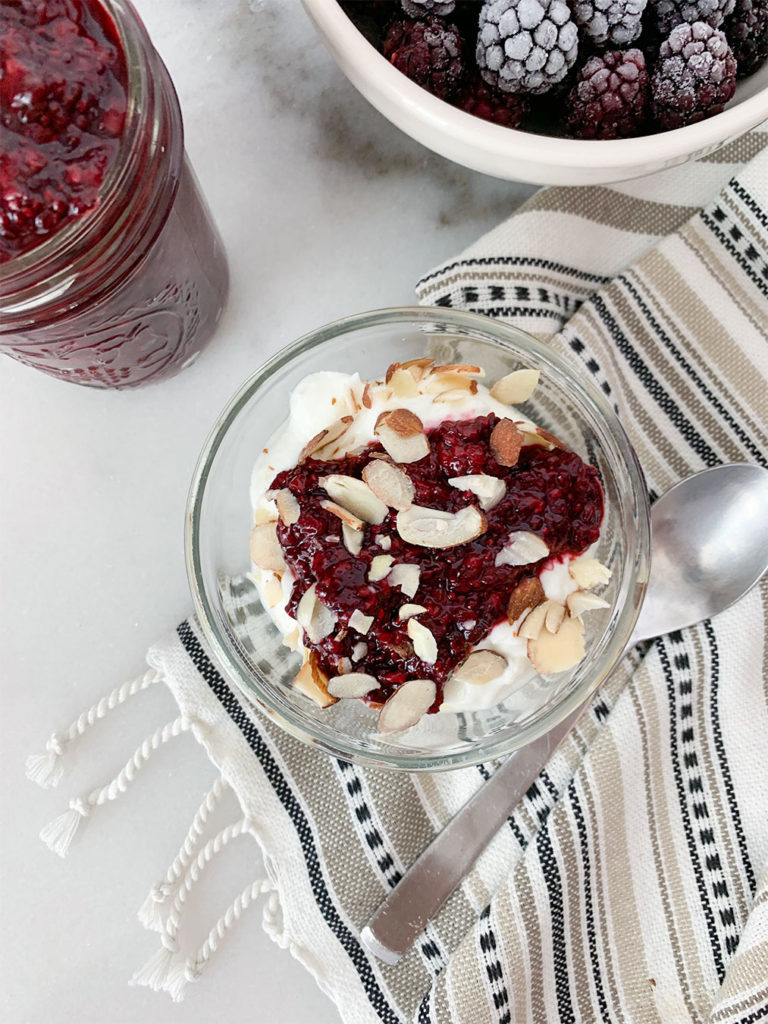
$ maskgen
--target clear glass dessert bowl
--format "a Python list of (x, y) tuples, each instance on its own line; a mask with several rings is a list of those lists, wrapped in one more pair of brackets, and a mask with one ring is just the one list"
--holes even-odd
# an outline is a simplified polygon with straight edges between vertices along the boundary
[[(643, 598), (649, 570), (649, 506), (642, 473), (626, 434), (604, 395), (564, 358), (524, 332), (478, 315), (444, 309), (416, 307), (381, 310), (353, 316), (314, 330), (277, 353), (245, 382), (222, 412), (199, 457), (188, 499), (185, 535), (187, 569), (196, 614), (208, 647), (227, 680), (248, 700), (293, 735), (337, 757), (372, 766), (414, 771), (447, 769), (502, 757), (548, 731), (577, 707), (606, 679), (627, 647)], [(586, 654), (574, 668), (545, 677), (534, 676), (492, 708), (425, 715), (417, 725), (398, 733), (377, 731), (378, 712), (359, 699), (346, 699), (322, 709), (292, 686), (302, 658), (283, 645), (283, 637), (264, 608), (250, 574), (249, 536), (253, 523), (250, 488), (253, 465), (286, 418), (291, 392), (308, 374), (330, 370), (359, 373), (362, 379), (383, 378), (389, 364), (430, 355), (439, 364), (475, 364), (485, 369), (489, 383), (521, 367), (541, 370), (534, 396), (519, 407), (527, 417), (559, 437), (586, 462), (597, 467), (605, 496), (605, 512), (594, 554), (613, 574), (602, 594), (609, 606), (585, 615)]]

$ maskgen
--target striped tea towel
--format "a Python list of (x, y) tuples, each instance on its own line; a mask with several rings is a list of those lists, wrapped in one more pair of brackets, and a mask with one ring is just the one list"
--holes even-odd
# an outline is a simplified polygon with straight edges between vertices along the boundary
[[(149, 652), (149, 671), (103, 698), (29, 763), (29, 775), (44, 783), (58, 781), (67, 745), (131, 694), (163, 680), (177, 699), (180, 715), (144, 742), (113, 781), (71, 802), (68, 810), (41, 833), (52, 849), (65, 854), (80, 821), (123, 790), (155, 749), (187, 729), (199, 739), (218, 772), (174, 860), (140, 909), (142, 923), (160, 933), (158, 949), (133, 980), (181, 997), (249, 904), (261, 896), (265, 929), (310, 970), (348, 1024), (507, 1024), (511, 1022), (752, 1022), (768, 1016), (768, 791), (767, 787), (768, 579), (736, 607), (711, 621), (663, 638), (625, 659), (434, 922), (398, 966), (384, 966), (360, 947), (358, 931), (422, 848), (484, 781), (492, 765), (416, 777), (364, 769), (332, 759), (295, 740), (247, 705), (219, 674), (192, 619)], [(768, 461), (768, 133), (757, 132), (692, 165), (618, 187), (541, 190), (504, 225), (418, 283), (420, 301), (502, 317), (552, 342), (612, 398), (637, 450), (654, 495), (691, 473), (723, 461)], [(197, 950), (183, 942), (183, 911), (200, 874), (223, 846), (253, 836), (263, 851), (268, 876), (248, 883)], [(227, 789), (239, 798), (236, 819), (214, 834), (209, 819)]]

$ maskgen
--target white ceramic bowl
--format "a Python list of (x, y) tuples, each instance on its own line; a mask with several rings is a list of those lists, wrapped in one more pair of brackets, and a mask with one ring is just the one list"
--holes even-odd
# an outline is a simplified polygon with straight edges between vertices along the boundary
[(434, 151), (466, 167), (505, 179), (540, 184), (582, 185), (608, 183), (642, 176), (711, 152), (768, 118), (768, 64), (737, 85), (736, 95), (723, 112), (701, 122), (683, 128), (628, 140), (584, 141), (545, 136), (501, 127), (459, 110), (422, 89), (391, 65), (365, 38), (335, 0), (301, 0), (342, 71), (369, 102), (401, 130)]

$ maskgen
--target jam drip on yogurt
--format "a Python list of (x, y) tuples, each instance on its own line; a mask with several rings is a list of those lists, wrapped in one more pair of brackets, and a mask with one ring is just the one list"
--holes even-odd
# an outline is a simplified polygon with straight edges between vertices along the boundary
[[(483, 473), (505, 479), (506, 491), (500, 502), (486, 513), (487, 530), (474, 540), (454, 547), (436, 550), (405, 543), (396, 530), (396, 511), (391, 509), (381, 525), (365, 525), (361, 552), (353, 556), (344, 545), (340, 519), (320, 505), (328, 496), (318, 481), (333, 472), (359, 478), (372, 455), (384, 450), (374, 442), (363, 452), (332, 461), (309, 460), (276, 476), (271, 489), (288, 488), (298, 500), (301, 517), (292, 525), (278, 524), (277, 531), (284, 557), (296, 579), (286, 611), (295, 617), (300, 598), (313, 583), (320, 600), (338, 614), (337, 629), (316, 645), (303, 636), (306, 647), (316, 652), (319, 666), (329, 677), (338, 674), (341, 658), (349, 658), (361, 640), (368, 644), (366, 656), (354, 663), (354, 670), (376, 676), (381, 687), (369, 695), (375, 704), (386, 699), (399, 684), (410, 678), (431, 678), (438, 685), (434, 711), (442, 701), (442, 685), (477, 643), (505, 618), (510, 594), (523, 579), (537, 575), (554, 559), (581, 554), (598, 539), (603, 512), (603, 494), (597, 471), (572, 452), (525, 445), (515, 466), (506, 469), (493, 459), (488, 440), (499, 418), (492, 414), (474, 419), (444, 422), (428, 433), (430, 453), (418, 462), (401, 466), (415, 485), (415, 504), (453, 512), (478, 501), (473, 493), (449, 485), (448, 478)], [(388, 536), (394, 563), (417, 563), (420, 568), (419, 588), (412, 598), (385, 579), (372, 583), (367, 579), (372, 559), (385, 551), (376, 540)], [(549, 547), (549, 558), (525, 566), (495, 565), (496, 556), (515, 530), (536, 533)], [(439, 656), (433, 666), (416, 657), (405, 622), (398, 619), (398, 608), (411, 601), (427, 608), (419, 617), (436, 638)], [(364, 637), (346, 625), (356, 608), (375, 620)]]
[(112, 21), (97, 2), (83, 0), (0, 0), (0, 263), (31, 250), (68, 223), (98, 205), (101, 184), (117, 153), (125, 119), (127, 78), (125, 61)]

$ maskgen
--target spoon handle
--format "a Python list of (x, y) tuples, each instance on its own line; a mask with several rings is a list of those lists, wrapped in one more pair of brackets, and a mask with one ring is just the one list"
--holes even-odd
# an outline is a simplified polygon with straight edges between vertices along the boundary
[(587, 701), (550, 731), (512, 754), (481, 787), (449, 822), (406, 872), (361, 931), (360, 940), (366, 948), (387, 964), (396, 964), (459, 884), (491, 839), (504, 823), (512, 809), (526, 793), (562, 739), (575, 723), (585, 708)]

